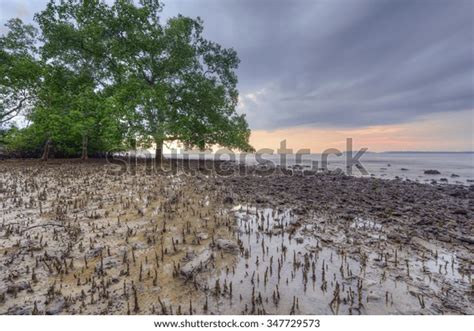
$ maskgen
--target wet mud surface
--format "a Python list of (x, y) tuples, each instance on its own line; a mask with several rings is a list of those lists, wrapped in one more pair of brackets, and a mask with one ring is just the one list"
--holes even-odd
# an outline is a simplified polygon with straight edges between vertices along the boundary
[(5, 314), (473, 314), (473, 273), (472, 191), (470, 187), (446, 186), (440, 187), (407, 182), (348, 177), (329, 173), (311, 177), (282, 175), (262, 177), (258, 175), (223, 177), (212, 174), (156, 173), (151, 175), (139, 164), (133, 173), (116, 174), (103, 162), (61, 162), (7, 161), (0, 163), (0, 313)]

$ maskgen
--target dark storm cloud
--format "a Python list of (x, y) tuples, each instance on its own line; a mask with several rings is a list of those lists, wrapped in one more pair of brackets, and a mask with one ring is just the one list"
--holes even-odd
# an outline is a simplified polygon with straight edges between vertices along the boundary
[[(361, 127), (371, 125), (409, 122), (420, 116), (438, 112), (454, 112), (474, 108), (474, 2), (470, 0), (285, 0), (176, 0), (166, 2), (164, 16), (174, 16), (177, 12), (190, 16), (200, 16), (204, 19), (206, 36), (238, 51), (241, 61), (239, 72), (241, 99), (241, 110), (247, 114), (251, 127), (255, 129), (271, 129), (303, 125), (323, 127), (332, 126)], [(4, 22), (6, 12), (14, 11), (17, 4), (27, 5), (32, 13), (43, 6), (44, 1), (0, 0), (2, 11), (0, 18)]]
[(437, 112), (452, 112), (474, 108), (474, 9), (472, 1), (454, 0), (394, 0), (390, 1), (376, 0), (365, 1), (353, 0), (317, 1), (313, 0), (293, 1), (184, 1), (169, 4), (167, 10), (172, 11), (176, 8), (188, 15), (204, 17), (207, 34), (225, 45), (236, 48), (242, 61), (239, 71), (242, 108), (248, 115), (251, 126), (258, 129), (271, 129), (298, 125), (321, 126), (362, 126), (408, 122), (419, 116)]

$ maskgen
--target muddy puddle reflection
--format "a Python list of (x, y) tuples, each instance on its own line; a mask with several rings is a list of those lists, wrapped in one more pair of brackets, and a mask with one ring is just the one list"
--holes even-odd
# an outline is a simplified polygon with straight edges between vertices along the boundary
[(454, 253), (433, 245), (421, 239), (414, 240), (415, 245), (406, 246), (388, 243), (383, 226), (372, 220), (356, 219), (350, 222), (319, 217), (308, 220), (300, 220), (289, 210), (258, 209), (246, 206), (236, 206), (232, 211), (236, 219), (234, 238), (239, 247), (238, 251), (226, 253), (234, 262), (211, 273), (201, 273), (196, 277), (207, 293), (205, 309), (214, 314), (421, 314), (472, 313), (471, 270), (471, 261), (460, 260)]

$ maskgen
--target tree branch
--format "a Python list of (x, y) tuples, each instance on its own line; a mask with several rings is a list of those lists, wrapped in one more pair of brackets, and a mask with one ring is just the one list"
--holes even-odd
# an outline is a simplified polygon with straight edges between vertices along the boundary
[(25, 96), (19, 101), (18, 105), (13, 108), (2, 114), (1, 113), (0, 123), (5, 123), (12, 119), (19, 114), (23, 105), (23, 103), (29, 99), (29, 97)]

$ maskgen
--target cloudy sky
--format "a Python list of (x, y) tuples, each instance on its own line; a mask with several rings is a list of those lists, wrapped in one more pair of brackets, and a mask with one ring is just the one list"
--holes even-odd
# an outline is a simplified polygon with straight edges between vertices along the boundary
[[(246, 113), (252, 132), (251, 142), (258, 148), (276, 148), (283, 138), (291, 148), (309, 148), (316, 153), (330, 147), (344, 149), (345, 138), (352, 137), (356, 147), (368, 147), (371, 151), (399, 150), (474, 150), (474, 1), (470, 0), (174, 0), (168, 0), (162, 15), (168, 17), (181, 13), (188, 16), (204, 18), (206, 37), (237, 50), (242, 62), (238, 71), (240, 96), (239, 111)], [(0, 0), (0, 22), (2, 26), (9, 17), (20, 17), (27, 21), (31, 20), (33, 13), (44, 7), (46, 0)]]

